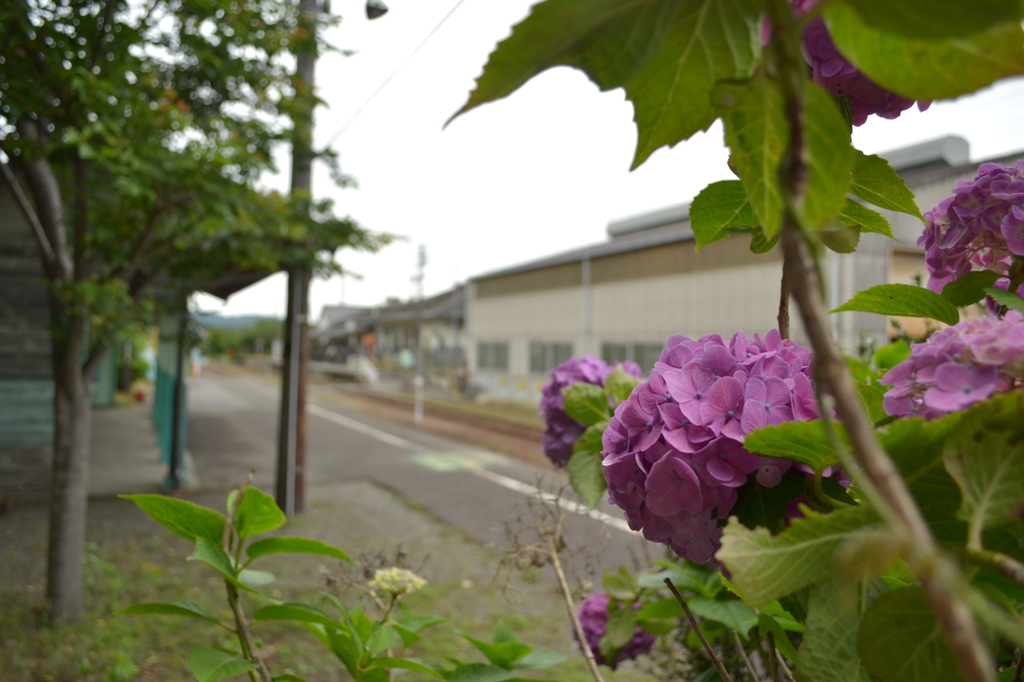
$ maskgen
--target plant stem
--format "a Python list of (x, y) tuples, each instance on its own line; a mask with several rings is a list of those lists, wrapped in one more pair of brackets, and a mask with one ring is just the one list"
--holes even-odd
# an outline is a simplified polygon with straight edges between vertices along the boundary
[(684, 599), (672, 582), (670, 578), (665, 578), (664, 581), (682, 608), (685, 615), (691, 627), (698, 637), (707, 653), (711, 659), (723, 682), (733, 682), (731, 676), (705, 637), (698, 624), (692, 612), (689, 608)]
[(788, 666), (780, 651), (777, 648), (775, 652), (779, 663), (780, 668), (789, 682), (796, 682), (793, 673), (790, 671)]
[(977, 564), (987, 566), (999, 572), (1020, 586), (1024, 588), (1024, 564), (1002, 553), (978, 548), (967, 547), (965, 551), (966, 558)]
[(1022, 673), (1024, 673), (1024, 651), (1018, 649), (1017, 662), (1014, 674), (1011, 679), (1011, 682), (1022, 682)]
[(768, 632), (765, 637), (768, 646), (767, 663), (769, 672), (774, 682), (781, 682), (779, 675), (778, 662), (776, 659), (777, 653), (777, 649), (775, 645), (774, 636), (773, 632)]
[(777, 63), (790, 139), (780, 171), (785, 206), (781, 230), (781, 241), (785, 258), (791, 261), (792, 287), (804, 326), (815, 354), (815, 374), (821, 386), (829, 389), (835, 400), (836, 412), (849, 434), (855, 456), (881, 497), (876, 502), (892, 510), (897, 521), (894, 530), (911, 540), (907, 560), (921, 581), (935, 615), (953, 651), (963, 678), (968, 682), (991, 682), (994, 678), (993, 667), (969, 609), (954, 593), (952, 585), (957, 581), (956, 569), (943, 558), (926, 522), (892, 461), (882, 448), (860, 404), (839, 350), (831, 337), (826, 320), (821, 288), (808, 239), (802, 229), (798, 209), (803, 203), (808, 177), (803, 120), (804, 109), (803, 90), (806, 79), (806, 68), (799, 54), (799, 36), (794, 27), (791, 7), (787, 0), (770, 0), (770, 15), (775, 35), (772, 44)]
[(748, 671), (755, 682), (758, 682), (759, 677), (754, 667), (747, 654), (743, 644), (737, 632), (733, 629), (732, 633), (734, 640), (740, 655)]
[(790, 324), (789, 303), (792, 292), (792, 266), (789, 257), (784, 254), (781, 281), (781, 286), (779, 306), (777, 318), (777, 325), (779, 333), (782, 339), (790, 339)]
[(588, 643), (581, 624), (576, 614), (571, 591), (560, 561), (557, 547), (556, 538), (560, 530), (560, 522), (555, 534), (548, 537), (549, 555), (557, 577), (568, 612), (581, 648), (595, 682), (604, 682), (604, 681), (593, 653)]

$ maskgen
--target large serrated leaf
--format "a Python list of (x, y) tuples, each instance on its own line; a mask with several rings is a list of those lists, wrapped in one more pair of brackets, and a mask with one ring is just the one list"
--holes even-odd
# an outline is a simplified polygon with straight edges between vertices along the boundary
[(1024, 445), (1013, 430), (1004, 430), (998, 427), (997, 420), (1008, 412), (1018, 416), (1024, 409), (1024, 400), (1020, 394), (1008, 394), (975, 406), (964, 414), (946, 442), (944, 458), (946, 468), (960, 487), (962, 500), (958, 515), (967, 522), (975, 538), (979, 540), (981, 531), (1024, 514)]
[(759, 221), (765, 240), (777, 237), (781, 224), (783, 204), (782, 193), (779, 181), (779, 168), (789, 138), (781, 95), (775, 84), (762, 72), (747, 81), (719, 83), (714, 89), (713, 97), (725, 124), (725, 139), (731, 151), (730, 161), (740, 178)]
[(609, 422), (604, 420), (587, 427), (583, 434), (577, 439), (573, 446), (573, 452), (595, 452), (599, 453), (603, 448), (602, 440), (604, 431), (608, 426)]
[(658, 148), (673, 145), (710, 126), (718, 116), (710, 96), (712, 87), (720, 80), (750, 77), (760, 56), (761, 17), (759, 3), (754, 0), (683, 0), (677, 3), (682, 9), (656, 54), (624, 84), (627, 96), (634, 106), (634, 117), (638, 130), (638, 144), (632, 168), (636, 168)]
[(341, 623), (321, 610), (303, 603), (269, 604), (261, 608), (254, 614), (253, 619), (258, 622), (267, 621), (287, 621), (311, 623), (316, 623), (334, 628), (342, 628)]
[(222, 539), (225, 517), (217, 511), (175, 498), (153, 494), (120, 495), (133, 502), (155, 521), (177, 535), (191, 542), (196, 542), (197, 537), (203, 537), (218, 544)]
[(620, 402), (627, 400), (636, 386), (643, 382), (643, 379), (627, 374), (620, 364), (613, 369), (605, 380), (604, 388), (608, 394)]
[(886, 160), (876, 155), (867, 155), (855, 149), (854, 164), (851, 174), (852, 179), (851, 192), (860, 198), (878, 207), (910, 215), (923, 221), (923, 217), (915, 201), (913, 192), (908, 188), (905, 182)]
[(738, 600), (734, 599), (722, 600), (699, 597), (694, 597), (687, 600), (687, 604), (693, 613), (704, 619), (720, 623), (733, 630), (746, 640), (749, 635), (749, 631), (758, 623), (757, 614)]
[(742, 182), (738, 180), (727, 180), (713, 183), (704, 188), (693, 201), (690, 210), (691, 227), (696, 241), (696, 250), (711, 243), (723, 239), (741, 228), (752, 228), (758, 226), (758, 220), (751, 206)]
[(333, 557), (347, 561), (351, 560), (345, 552), (333, 546), (318, 540), (295, 537), (272, 537), (253, 542), (246, 547), (246, 554), (250, 559), (269, 554), (280, 553), (298, 553)]
[(954, 38), (934, 39), (912, 38), (876, 29), (866, 24), (852, 8), (843, 3), (833, 3), (824, 8), (824, 15), (831, 35), (840, 52), (871, 79), (883, 87), (909, 99), (926, 100), (952, 98), (975, 91), (1000, 79), (1024, 73), (1024, 40), (1019, 21), (1002, 22), (980, 32)]
[(918, 0), (846, 0), (846, 4), (855, 9), (866, 23), (880, 30), (920, 38), (944, 38), (962, 36), (985, 29), (1001, 22), (1021, 20), (1021, 5), (1013, 0), (985, 0), (981, 2), (965, 2), (961, 0), (929, 0), (925, 2)]
[(569, 417), (585, 425), (590, 426), (610, 418), (611, 414), (608, 396), (602, 387), (584, 382), (577, 382), (562, 389), (564, 410)]
[(583, 69), (603, 89), (618, 87), (653, 55), (679, 10), (679, 3), (668, 0), (548, 0), (535, 5), (526, 19), (513, 28), (511, 36), (499, 44), (491, 55), (469, 99), (456, 116), (481, 104), (502, 98), (510, 94), (535, 75), (553, 66), (573, 65)]
[(858, 627), (864, 607), (864, 599), (858, 599), (853, 586), (842, 587), (837, 577), (811, 588), (805, 634), (797, 655), (796, 675), (798, 680), (812, 680), (816, 682), (872, 682), (870, 676), (857, 655), (857, 637)]
[(847, 302), (831, 312), (852, 311), (867, 312), (886, 315), (928, 318), (937, 320), (951, 325), (958, 323), (960, 316), (956, 307), (938, 294), (924, 288), (906, 284), (881, 284), (859, 292)]
[(969, 306), (979, 302), (986, 296), (986, 288), (991, 287), (1001, 275), (989, 270), (980, 270), (966, 273), (945, 285), (940, 294), (956, 307), (961, 308)]
[(808, 161), (809, 178), (801, 211), (804, 222), (812, 229), (823, 227), (846, 207), (846, 195), (851, 185), (851, 172), (854, 165), (854, 150), (850, 145), (850, 130), (834, 98), (814, 83), (808, 80), (805, 92), (804, 126)]
[(1001, 289), (990, 287), (984, 288), (984, 293), (989, 296), (1001, 306), (1005, 306), (1008, 310), (1014, 310), (1018, 312), (1024, 313), (1024, 299), (1014, 293)]
[(583, 499), (586, 504), (592, 508), (601, 500), (607, 487), (607, 483), (604, 476), (602, 455), (598, 452), (583, 451), (573, 453), (566, 466), (572, 488)]
[(754, 475), (749, 476), (747, 483), (738, 489), (737, 501), (730, 512), (740, 523), (748, 528), (761, 526), (773, 531), (778, 529), (792, 501), (806, 494), (808, 481), (806, 474), (796, 469), (790, 469), (782, 478), (780, 483), (770, 488), (760, 485)]
[(862, 616), (857, 637), (857, 650), (865, 668), (880, 682), (956, 682), (960, 679), (955, 658), (934, 615), (922, 588), (918, 587), (905, 587), (879, 596)]
[(835, 218), (834, 222), (847, 227), (858, 227), (861, 232), (865, 232), (881, 234), (894, 239), (889, 221), (882, 215), (851, 199), (847, 199), (845, 207)]
[(211, 682), (243, 674), (256, 669), (258, 666), (250, 661), (236, 658), (222, 651), (207, 647), (196, 647), (191, 650), (186, 658), (190, 670), (199, 682)]
[(732, 575), (732, 581), (740, 590), (745, 604), (755, 607), (785, 596), (801, 588), (827, 579), (835, 572), (834, 557), (836, 550), (852, 531), (877, 522), (880, 518), (872, 508), (862, 506), (842, 509), (823, 516), (808, 510), (805, 518), (794, 520), (784, 532), (774, 537), (766, 528), (747, 529), (731, 517), (724, 530), (721, 547), (714, 557), (727, 567)]
[[(776, 426), (768, 426), (754, 431), (745, 438), (744, 447), (752, 453), (804, 463), (816, 471), (823, 471), (827, 468), (838, 464), (839, 460), (820, 420), (800, 422), (785, 422)], [(850, 445), (845, 430), (840, 424), (833, 424), (833, 429), (842, 444)]]

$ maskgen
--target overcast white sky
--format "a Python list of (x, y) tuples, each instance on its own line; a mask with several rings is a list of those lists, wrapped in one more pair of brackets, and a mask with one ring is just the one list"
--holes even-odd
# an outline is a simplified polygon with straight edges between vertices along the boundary
[[(338, 260), (347, 270), (360, 276), (313, 282), (310, 309), (316, 318), (325, 304), (377, 305), (390, 296), (407, 299), (414, 294), (413, 277), (419, 243), (427, 247), (426, 294), (438, 293), (472, 276), (603, 240), (607, 222), (691, 200), (708, 183), (730, 177), (719, 124), (670, 150), (661, 149), (636, 171), (629, 173), (636, 137), (631, 108), (621, 90), (601, 94), (582, 73), (562, 67), (542, 74), (508, 98), (470, 112), (442, 130), (443, 124), (464, 102), (492, 49), (528, 11), (531, 0), (463, 0), (463, 4), (334, 143), (344, 170), (358, 179), (359, 190), (335, 190), (324, 171), (314, 177), (314, 194), (336, 198), (338, 214), (349, 214), (368, 228), (406, 237), (375, 255), (339, 251)], [(317, 66), (318, 93), (330, 106), (317, 112), (316, 139), (322, 146), (360, 108), (455, 4), (456, 0), (386, 0), (391, 12), (372, 23), (365, 18), (362, 0), (334, 0), (332, 10), (345, 19), (328, 37), (334, 45), (358, 51), (355, 56), (326, 55)], [(853, 133), (855, 146), (873, 154), (953, 133), (969, 140), (973, 160), (1024, 150), (1024, 81), (1017, 79), (954, 102), (939, 102), (923, 114), (912, 109), (893, 122), (874, 118)], [(197, 296), (199, 308), (231, 315), (249, 314), (284, 315), (286, 278), (279, 274), (234, 295), (226, 305), (208, 296)], [(268, 182), (285, 189), (287, 172)]]

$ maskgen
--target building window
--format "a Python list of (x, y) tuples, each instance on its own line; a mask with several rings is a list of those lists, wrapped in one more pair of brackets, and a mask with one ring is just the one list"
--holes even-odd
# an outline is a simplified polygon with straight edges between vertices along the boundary
[(530, 344), (530, 372), (535, 373), (547, 373), (556, 366), (566, 361), (572, 357), (572, 344), (558, 343), (535, 342)]
[(478, 369), (485, 369), (508, 370), (508, 344), (499, 342), (479, 342), (477, 352), (477, 365)]
[(659, 358), (663, 346), (659, 344), (640, 343), (632, 344), (604, 343), (602, 347), (602, 359), (611, 364), (625, 362), (636, 362), (645, 373), (649, 373)]

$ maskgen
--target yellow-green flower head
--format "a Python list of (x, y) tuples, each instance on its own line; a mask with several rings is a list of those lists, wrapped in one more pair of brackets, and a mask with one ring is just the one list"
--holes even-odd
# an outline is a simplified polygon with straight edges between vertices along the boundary
[(374, 577), (369, 583), (369, 587), (378, 592), (389, 593), (393, 595), (407, 594), (417, 591), (426, 585), (427, 581), (408, 570), (395, 567), (379, 569), (375, 572)]

